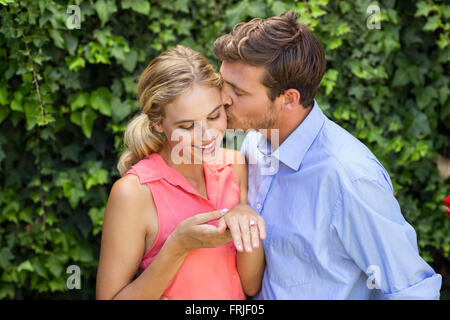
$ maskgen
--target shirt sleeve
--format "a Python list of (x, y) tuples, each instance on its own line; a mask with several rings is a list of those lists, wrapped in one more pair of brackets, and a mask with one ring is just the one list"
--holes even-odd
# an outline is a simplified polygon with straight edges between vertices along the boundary
[(416, 232), (405, 220), (389, 185), (383, 181), (367, 178), (359, 178), (353, 182), (341, 192), (341, 196), (332, 219), (332, 224), (336, 230), (339, 238), (348, 255), (368, 277), (367, 284), (368, 288), (381, 291), (385, 299), (439, 299), (442, 277), (433, 270), (419, 255), (417, 245)]

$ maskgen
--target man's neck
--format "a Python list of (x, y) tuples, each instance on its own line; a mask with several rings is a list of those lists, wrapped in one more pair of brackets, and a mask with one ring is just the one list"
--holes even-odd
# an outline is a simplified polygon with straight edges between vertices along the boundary
[(271, 130), (278, 130), (279, 146), (286, 140), (289, 136), (307, 117), (311, 111), (313, 107), (305, 108), (302, 106), (300, 106), (289, 112), (283, 112), (280, 117), (276, 125), (272, 129), (268, 129), (266, 138), (273, 144), (271, 140), (272, 134)]

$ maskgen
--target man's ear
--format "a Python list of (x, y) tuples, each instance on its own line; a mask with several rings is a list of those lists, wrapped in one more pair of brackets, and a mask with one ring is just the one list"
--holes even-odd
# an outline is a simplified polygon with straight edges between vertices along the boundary
[(299, 105), (300, 99), (300, 94), (298, 90), (296, 89), (291, 88), (286, 90), (285, 89), (283, 96), (283, 110), (288, 112), (293, 110)]

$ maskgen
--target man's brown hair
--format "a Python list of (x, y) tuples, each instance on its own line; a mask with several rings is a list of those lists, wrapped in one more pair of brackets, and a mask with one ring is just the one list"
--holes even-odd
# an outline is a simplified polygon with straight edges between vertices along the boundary
[(239, 61), (254, 66), (265, 66), (265, 72), (261, 83), (268, 88), (268, 96), (272, 102), (286, 90), (292, 88), (297, 89), (300, 93), (300, 103), (305, 107), (312, 106), (314, 97), (324, 73), (326, 64), (324, 50), (319, 41), (307, 27), (298, 21), (299, 15), (291, 10), (280, 15), (265, 19), (256, 18), (248, 22), (235, 25), (231, 32), (220, 37), (214, 42), (214, 54), (222, 61), (234, 62)]

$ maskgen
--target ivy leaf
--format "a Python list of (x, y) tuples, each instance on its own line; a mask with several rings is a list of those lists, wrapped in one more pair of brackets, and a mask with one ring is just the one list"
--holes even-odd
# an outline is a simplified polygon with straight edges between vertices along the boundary
[(64, 33), (63, 36), (65, 45), (70, 55), (74, 55), (75, 52), (78, 45), (78, 38), (68, 33)]
[(60, 31), (56, 29), (51, 29), (49, 32), (50, 35), (53, 39), (55, 46), (59, 48), (64, 49), (64, 39), (62, 36)]
[(6, 270), (9, 266), (11, 264), (10, 262), (14, 257), (9, 248), (5, 247), (0, 250), (0, 269)]
[(105, 208), (104, 207), (102, 208), (91, 208), (88, 213), (88, 214), (91, 219), (93, 226), (94, 226), (93, 231), (93, 235), (95, 235), (101, 232), (102, 224), (103, 226)]
[(28, 260), (27, 260), (23, 262), (17, 267), (17, 272), (26, 271), (34, 272), (34, 269), (30, 261)]
[(80, 125), (85, 136), (89, 139), (91, 138), (92, 132), (93, 127), (94, 123), (98, 116), (97, 115), (92, 109), (88, 108), (87, 108), (82, 111), (80, 121)]
[(112, 119), (114, 123), (118, 123), (125, 119), (133, 110), (133, 108), (129, 103), (125, 101), (121, 101), (119, 97), (114, 97), (112, 100)]
[(111, 116), (111, 104), (110, 93), (108, 89), (104, 87), (102, 87), (98, 89), (91, 93), (90, 100), (90, 104), (94, 109), (99, 111), (102, 114), (106, 116)]
[(63, 269), (63, 267), (60, 261), (56, 258), (54, 254), (53, 254), (48, 257), (46, 262), (45, 265), (48, 270), (56, 277), (60, 277), (62, 273)]
[(106, 24), (113, 13), (117, 12), (117, 8), (115, 2), (116, 1), (108, 0), (97, 0), (94, 5), (96, 11), (101, 21), (101, 25), (102, 27)]
[(44, 265), (44, 264), (42, 261), (41, 257), (36, 256), (31, 259), (31, 262), (34, 269), (38, 275), (46, 279), (48, 278), (47, 270), (48, 270)]
[(283, 2), (284, 1), (274, 1), (271, 7), (271, 9), (274, 15), (279, 15), (283, 13), (289, 9), (291, 9), (291, 5)]
[(93, 255), (91, 247), (91, 245), (84, 242), (81, 242), (80, 244), (73, 248), (69, 251), (70, 256), (76, 261), (87, 262), (91, 262), (93, 259)]
[(66, 57), (66, 61), (67, 65), (69, 68), (69, 70), (77, 71), (85, 67), (85, 59), (79, 56), (74, 56), (76, 57), (68, 56), (70, 57)]
[(68, 159), (73, 161), (76, 162), (79, 160), (79, 156), (80, 152), (83, 148), (79, 144), (75, 143), (72, 143), (72, 144), (65, 146), (61, 149), (61, 152), (62, 160), (66, 160)]
[(244, 20), (245, 16), (246, 18), (248, 5), (247, 0), (239, 2), (238, 3), (231, 7), (226, 10), (225, 15), (227, 19), (227, 24), (230, 28), (236, 24), (240, 21)]
[(7, 104), (8, 100), (8, 92), (6, 87), (5, 86), (1, 86), (3, 87), (0, 87), (0, 105), (2, 105), (3, 106)]
[(26, 102), (24, 105), (24, 111), (26, 119), (26, 126), (27, 130), (31, 130), (36, 124), (36, 120), (41, 117), (41, 113), (40, 106), (38, 103), (30, 102)]
[(131, 72), (135, 69), (137, 61), (138, 55), (136, 51), (135, 50), (131, 50), (127, 55), (123, 63), (123, 67), (128, 71)]
[(145, 15), (149, 15), (150, 11), (150, 5), (149, 1), (143, 0), (122, 0), (121, 5), (123, 9), (130, 9), (130, 8), (134, 11)]
[(416, 4), (417, 10), (415, 14), (416, 17), (421, 16), (428, 16), (428, 15), (432, 8), (429, 4), (424, 1), (421, 1)]
[(409, 83), (410, 81), (409, 77), (405, 70), (402, 68), (398, 68), (395, 73), (394, 76), (392, 83), (392, 86), (395, 87), (403, 86)]
[(247, 12), (249, 16), (255, 17), (264, 18), (266, 14), (265, 12), (266, 6), (264, 1), (258, 0), (256, 0), (249, 3), (248, 2), (247, 8)]
[(100, 184), (104, 184), (108, 182), (108, 171), (102, 168), (100, 168), (97, 170), (89, 175), (85, 173), (83, 173), (83, 178), (85, 181), (85, 186), (86, 190), (88, 190), (93, 186)]
[(77, 110), (89, 104), (89, 94), (85, 92), (80, 92), (76, 94), (70, 103), (72, 113), (73, 112)]
[[(0, 108), (0, 125), (8, 115), (9, 113), (9, 109), (7, 108)], [(1, 158), (0, 160), (1, 162)]]
[(427, 19), (427, 23), (424, 25), (423, 30), (429, 31), (433, 31), (440, 27), (441, 23), (442, 25), (440, 18), (437, 16), (432, 16)]

